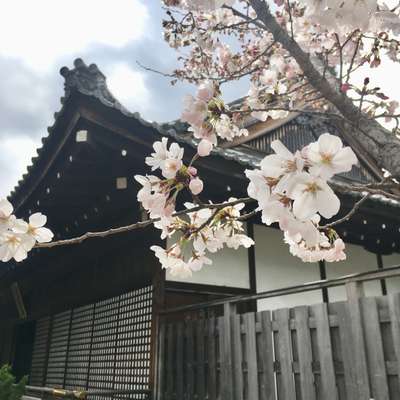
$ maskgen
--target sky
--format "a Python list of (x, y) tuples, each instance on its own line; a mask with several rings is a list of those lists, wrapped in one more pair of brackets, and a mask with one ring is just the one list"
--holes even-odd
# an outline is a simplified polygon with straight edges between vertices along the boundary
[(194, 90), (186, 85), (171, 86), (168, 79), (143, 70), (136, 62), (164, 71), (171, 71), (177, 65), (175, 52), (167, 46), (162, 37), (161, 21), (164, 14), (159, 0), (71, 0), (67, 2), (59, 0), (14, 0), (3, 7), (0, 18), (0, 198), (6, 197), (25, 171), (40, 144), (40, 139), (47, 134), (47, 127), (52, 125), (54, 120), (53, 114), (60, 109), (60, 98), (63, 94), (63, 80), (58, 71), (63, 65), (73, 69), (73, 60), (80, 56), (87, 64), (96, 63), (107, 77), (109, 87), (115, 96), (130, 110), (140, 112), (144, 118), (160, 122), (179, 118), (183, 95)]
[[(169, 79), (144, 70), (136, 62), (168, 73), (177, 66), (176, 53), (163, 41), (161, 23), (164, 14), (160, 0), (71, 0), (67, 2), (59, 0), (13, 0), (4, 5), (0, 14), (0, 198), (7, 196), (25, 171), (40, 144), (40, 139), (47, 134), (47, 127), (52, 125), (54, 120), (53, 114), (60, 109), (60, 98), (63, 94), (63, 80), (58, 71), (63, 65), (73, 69), (73, 60), (80, 56), (87, 64), (96, 63), (107, 77), (109, 87), (117, 99), (131, 111), (140, 113), (145, 119), (162, 122), (178, 118), (182, 108), (182, 100), (185, 94), (193, 91), (193, 87), (182, 84), (171, 87)], [(393, 83), (397, 76), (397, 66), (390, 65), (374, 75), (387, 94), (398, 99), (400, 90)], [(229, 88), (226, 100), (231, 100), (244, 95), (246, 91)], [(367, 72), (362, 72), (360, 76), (361, 82)]]

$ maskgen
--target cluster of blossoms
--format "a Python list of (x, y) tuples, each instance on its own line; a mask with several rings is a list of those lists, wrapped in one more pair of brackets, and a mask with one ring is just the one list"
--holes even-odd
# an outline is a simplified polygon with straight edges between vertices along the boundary
[(151, 218), (165, 218), (170, 217), (175, 210), (175, 203), (179, 192), (186, 188), (195, 196), (199, 194), (203, 189), (203, 182), (197, 175), (197, 169), (191, 166), (185, 166), (182, 161), (184, 150), (176, 143), (172, 143), (168, 149), (168, 138), (162, 138), (161, 142), (155, 142), (153, 146), (154, 150), (150, 157), (146, 157), (146, 164), (151, 166), (152, 172), (160, 168), (163, 179), (153, 175), (145, 175), (147, 176), (136, 175), (135, 179), (143, 186), (138, 193), (137, 197), (142, 206), (149, 214)]
[(343, 242), (333, 230), (321, 230), (318, 225), (321, 216), (327, 219), (331, 218), (339, 212), (340, 201), (326, 181), (338, 173), (350, 171), (353, 165), (357, 163), (357, 158), (350, 147), (344, 147), (340, 139), (336, 136), (327, 133), (321, 135), (318, 140), (293, 154), (279, 141), (274, 141), (271, 146), (276, 154), (266, 156), (261, 162), (260, 169), (254, 170), (246, 170), (246, 175), (249, 179), (248, 194), (258, 202), (258, 209), (262, 214), (262, 222), (268, 225), (277, 222), (285, 235), (285, 240), (290, 246), (291, 253), (305, 261), (338, 261), (345, 258)]
[(307, 18), (311, 21), (319, 24), (327, 29), (343, 34), (353, 31), (357, 29), (364, 31), (380, 31), (390, 29), (399, 34), (400, 25), (400, 21), (384, 1), (372, 0), (349, 0), (345, 1), (339, 0), (299, 0), (305, 7), (305, 13)]
[[(187, 221), (177, 217), (172, 218), (168, 221), (168, 225), (159, 224), (155, 224), (156, 227), (164, 227), (162, 238), (178, 236), (174, 244), (167, 249), (157, 246), (151, 247), (163, 268), (167, 269), (172, 276), (177, 276), (184, 278), (191, 276), (193, 272), (198, 271), (205, 265), (212, 264), (212, 260), (207, 257), (207, 252), (214, 253), (226, 247), (237, 249), (242, 245), (247, 248), (254, 244), (253, 240), (244, 234), (243, 223), (238, 220), (240, 216), (240, 210), (244, 207), (243, 203), (232, 205), (228, 205), (221, 209), (215, 211), (209, 208), (205, 208), (198, 211), (190, 212), (195, 205), (191, 203), (186, 203), (185, 206), (189, 212)], [(230, 198), (228, 202), (233, 202), (235, 198)]]
[(13, 213), (13, 206), (8, 200), (4, 199), (0, 201), (0, 260), (6, 262), (12, 259), (19, 262), (27, 258), (28, 252), (35, 246), (36, 242), (41, 243), (49, 242), (53, 239), (53, 234), (48, 228), (44, 227), (47, 221), (47, 217), (40, 213), (36, 213), (31, 215), (28, 222), (17, 218)]
[[(203, 123), (191, 124), (197, 137), (201, 139), (208, 137), (208, 143), (203, 142), (201, 152), (205, 155), (218, 135), (229, 140), (245, 132), (236, 128), (237, 119), (234, 114), (245, 116), (247, 112), (254, 117), (263, 121), (269, 118), (278, 119), (286, 116), (289, 109), (307, 107), (320, 110), (327, 107), (327, 103), (316, 94), (294, 59), (279, 43), (275, 42), (269, 31), (253, 21), (257, 21), (258, 17), (250, 2), (245, 0), (163, 0), (169, 8), (169, 20), (163, 23), (166, 41), (174, 48), (183, 50), (180, 54), (181, 68), (174, 71), (176, 79), (199, 83), (211, 78), (213, 82), (226, 82), (248, 77), (250, 82), (247, 100), (234, 113), (225, 111), (222, 101), (218, 100), (210, 108), (192, 98), (185, 104), (184, 121), (186, 111), (196, 113)], [(360, 104), (360, 109), (371, 117), (397, 119), (397, 115), (390, 112), (392, 103), (384, 94), (372, 91), (366, 95), (353, 78), (354, 72), (364, 65), (374, 68), (389, 58), (396, 62), (400, 61), (400, 42), (398, 38), (400, 31), (400, 7), (391, 7), (382, 0), (303, 0), (295, 1), (271, 0), (265, 2), (278, 22), (311, 57), (317, 68), (323, 71), (336, 71), (336, 76), (332, 76), (331, 82), (336, 86), (336, 78), (341, 82), (340, 90)], [(214, 117), (214, 124), (209, 124), (212, 113)], [(175, 12), (185, 17), (174, 17)]]
[[(186, 188), (195, 198), (203, 189), (203, 183), (197, 175), (197, 170), (192, 166), (185, 166), (182, 161), (183, 155), (183, 150), (177, 143), (173, 143), (168, 147), (168, 139), (164, 138), (153, 145), (154, 153), (144, 161), (154, 170), (160, 169), (163, 179), (153, 175), (147, 176), (136, 175), (135, 178), (142, 186), (137, 196), (138, 200), (151, 218), (159, 219), (153, 225), (161, 230), (161, 239), (170, 238), (174, 235), (180, 237), (168, 250), (157, 246), (150, 247), (159, 259), (163, 268), (168, 269), (172, 275), (183, 277), (191, 276), (192, 272), (200, 270), (204, 264), (211, 264), (211, 260), (206, 255), (207, 251), (213, 253), (221, 249), (225, 246), (236, 249), (241, 245), (247, 247), (253, 244), (252, 240), (245, 235), (242, 223), (238, 219), (240, 215), (240, 210), (244, 207), (243, 203), (223, 207), (213, 211), (212, 206), (196, 211), (189, 211), (196, 205), (191, 203), (184, 203), (190, 217), (188, 221), (173, 215), (178, 194)], [(235, 198), (228, 201), (233, 202)]]
[(187, 95), (184, 101), (184, 109), (181, 117), (183, 121), (188, 122), (191, 126), (194, 137), (200, 140), (198, 147), (198, 154), (203, 157), (209, 155), (214, 145), (217, 145), (217, 136), (227, 141), (231, 141), (236, 137), (248, 135), (247, 129), (239, 129), (232, 120), (229, 109), (218, 96), (218, 91), (212, 82), (206, 81), (199, 85), (196, 97)]

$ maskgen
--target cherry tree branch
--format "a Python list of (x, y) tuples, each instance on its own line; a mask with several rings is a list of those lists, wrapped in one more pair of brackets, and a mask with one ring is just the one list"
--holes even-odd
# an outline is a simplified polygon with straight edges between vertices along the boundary
[(372, 194), (373, 193), (367, 193), (359, 200), (355, 203), (350, 211), (343, 217), (330, 223), (320, 227), (322, 229), (326, 229), (331, 228), (340, 224), (346, 222), (351, 219), (352, 216), (358, 211), (361, 206)]
[[(337, 225), (350, 219), (367, 199), (372, 195), (377, 194), (400, 201), (400, 196), (386, 191), (398, 187), (398, 184), (389, 178), (385, 178), (380, 182), (357, 186), (349, 186), (349, 190), (356, 192), (367, 193), (358, 201), (354, 205), (350, 212), (343, 217), (320, 228), (324, 229), (329, 228)], [(144, 221), (138, 222), (128, 225), (95, 232), (87, 232), (80, 236), (69, 239), (60, 240), (47, 243), (37, 243), (34, 248), (50, 248), (78, 244), (92, 238), (101, 238), (145, 228), (159, 221), (162, 218), (155, 218)], [(178, 217), (186, 215), (205, 209), (216, 210), (211, 216), (198, 230), (202, 229), (213, 220), (219, 210), (231, 206), (242, 203), (251, 203), (256, 201), (253, 198), (246, 197), (222, 203), (210, 204), (201, 203), (197, 206), (190, 209), (181, 210), (172, 214), (172, 217)], [(254, 210), (250, 212), (242, 215), (236, 220), (244, 221), (258, 214), (261, 210)]]
[[(278, 23), (272, 14), (266, 2), (262, 0), (249, 0), (250, 4), (256, 12), (259, 22), (254, 22), (257, 26), (262, 27), (271, 33), (276, 41), (293, 57), (301, 68), (311, 85), (321, 93), (325, 99), (335, 106), (342, 115), (354, 125), (359, 124), (359, 129), (354, 129), (351, 135), (357, 140), (359, 145), (374, 158), (378, 166), (389, 171), (396, 177), (400, 177), (400, 142), (389, 130), (384, 128), (376, 121), (372, 120), (358, 109), (354, 103), (343, 93), (340, 90), (340, 86), (337, 79), (329, 80), (321, 74), (316, 64), (311, 60), (310, 55), (303, 50), (296, 41), (292, 40), (289, 33)], [(239, 11), (233, 9), (235, 14), (245, 19), (249, 17)]]
[[(60, 240), (47, 243), (37, 243), (34, 248), (50, 248), (75, 244), (79, 244), (88, 239), (95, 238), (102, 238), (114, 235), (148, 227), (156, 222), (160, 221), (161, 218), (154, 218), (147, 220), (116, 228), (112, 228), (102, 231), (92, 232), (88, 232), (80, 236), (69, 239)], [(190, 214), (205, 209), (220, 210), (226, 207), (242, 203), (250, 203), (255, 201), (254, 199), (247, 197), (223, 203), (209, 204), (203, 204), (192, 208), (179, 211), (172, 214), (172, 217), (177, 217)]]

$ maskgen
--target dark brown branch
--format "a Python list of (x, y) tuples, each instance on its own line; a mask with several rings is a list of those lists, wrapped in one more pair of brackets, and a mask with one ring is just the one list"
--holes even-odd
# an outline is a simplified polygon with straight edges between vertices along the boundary
[(361, 206), (372, 194), (373, 193), (367, 193), (367, 194), (363, 196), (360, 200), (357, 201), (349, 212), (343, 217), (337, 220), (325, 225), (319, 228), (323, 229), (326, 229), (331, 228), (340, 224), (348, 221), (358, 210)]
[[(392, 173), (395, 177), (400, 177), (400, 142), (389, 130), (384, 128), (377, 122), (372, 120), (362, 113), (351, 100), (343, 93), (340, 90), (339, 81), (332, 82), (324, 77), (319, 71), (317, 67), (306, 52), (299, 46), (297, 42), (293, 41), (287, 31), (281, 26), (278, 23), (270, 11), (266, 2), (262, 0), (248, 0), (258, 16), (260, 27), (264, 26), (273, 36), (276, 41), (282, 45), (296, 61), (300, 66), (311, 85), (321, 93), (327, 101), (334, 105), (341, 114), (348, 120), (352, 122), (353, 126), (359, 124), (359, 129), (354, 129), (351, 135), (345, 132), (347, 139), (353, 140), (357, 140), (358, 146), (373, 157), (379, 167), (384, 168)], [(245, 19), (246, 15), (235, 9), (235, 14)]]
[[(111, 228), (104, 231), (92, 232), (88, 232), (78, 237), (46, 243), (37, 243), (34, 248), (50, 248), (75, 244), (79, 244), (88, 239), (93, 238), (102, 238), (114, 235), (148, 227), (156, 222), (160, 221), (160, 218), (154, 218), (148, 220), (116, 228)], [(228, 202), (213, 204), (205, 204), (189, 209), (182, 210), (174, 213), (172, 216), (177, 217), (190, 214), (206, 208), (216, 210), (220, 210), (226, 207), (242, 203), (247, 203), (254, 202), (255, 200), (247, 197)]]

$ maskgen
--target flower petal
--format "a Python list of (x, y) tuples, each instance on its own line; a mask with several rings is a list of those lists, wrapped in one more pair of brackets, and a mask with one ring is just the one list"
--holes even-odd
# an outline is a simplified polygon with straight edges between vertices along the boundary
[(33, 213), (29, 218), (29, 223), (32, 227), (37, 228), (41, 227), (45, 225), (47, 221), (47, 217), (44, 215), (40, 213)]
[(343, 146), (343, 144), (341, 140), (338, 136), (332, 135), (328, 133), (324, 133), (319, 137), (318, 142), (319, 148), (321, 153), (330, 154), (334, 154), (338, 152)]
[(328, 219), (332, 217), (337, 214), (340, 208), (340, 200), (333, 191), (327, 184), (321, 184), (322, 190), (318, 191), (316, 196), (317, 200), (318, 208), (318, 212), (324, 217)]

